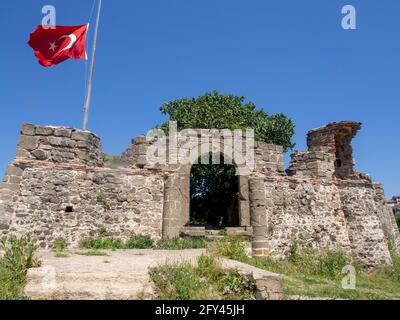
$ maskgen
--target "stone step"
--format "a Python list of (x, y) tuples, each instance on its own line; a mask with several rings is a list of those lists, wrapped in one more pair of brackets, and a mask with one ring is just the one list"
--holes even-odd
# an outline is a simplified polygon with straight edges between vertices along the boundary
[(252, 237), (252, 227), (228, 227), (224, 229), (207, 229), (203, 226), (187, 226), (181, 229), (181, 236), (198, 237), (206, 237), (210, 239), (221, 239), (226, 234), (231, 235)]
[(197, 227), (193, 226), (187, 226), (182, 228), (181, 233), (182, 236), (197, 237), (203, 237), (206, 235), (205, 228), (204, 226)]
[(216, 236), (223, 235), (223, 230), (219, 230), (210, 229), (206, 230), (206, 235), (209, 236)]
[(253, 232), (252, 227), (227, 227), (226, 230), (227, 234), (229, 235), (246, 236), (251, 237)]
[(149, 276), (138, 273), (134, 273), (128, 274), (124, 273), (102, 272), (97, 273), (93, 272), (84, 273), (80, 272), (74, 273), (73, 272), (61, 273), (57, 272), (55, 276), (52, 275), (52, 270), (48, 268), (41, 268), (29, 269), (27, 277), (27, 285), (25, 288), (25, 294), (32, 299), (52, 299), (73, 300), (77, 299), (82, 300), (114, 300), (151, 299), (154, 295), (154, 286), (151, 282)]
[(222, 235), (206, 235), (206, 237), (209, 241), (210, 240), (214, 241), (223, 239), (225, 237)]

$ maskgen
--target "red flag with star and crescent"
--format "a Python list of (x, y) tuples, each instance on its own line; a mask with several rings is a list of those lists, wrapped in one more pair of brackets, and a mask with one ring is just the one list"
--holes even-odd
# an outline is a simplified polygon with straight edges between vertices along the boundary
[(70, 58), (75, 59), (87, 59), (86, 46), (86, 36), (89, 24), (78, 26), (57, 26), (53, 29), (49, 28), (44, 28), (41, 24), (31, 34), (28, 43), (33, 49), (36, 57), (42, 66), (49, 67), (56, 65)]

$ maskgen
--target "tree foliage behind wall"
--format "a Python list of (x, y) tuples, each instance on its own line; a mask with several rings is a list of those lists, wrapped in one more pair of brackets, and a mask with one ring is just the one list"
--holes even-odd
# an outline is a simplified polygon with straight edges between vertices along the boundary
[[(255, 104), (251, 102), (245, 102), (244, 96), (224, 95), (215, 91), (195, 98), (185, 98), (171, 101), (166, 103), (161, 106), (161, 112), (166, 115), (169, 115), (171, 121), (176, 121), (178, 130), (189, 129), (209, 129), (213, 128), (218, 129), (254, 129), (257, 140), (275, 144), (282, 145), (286, 151), (295, 145), (292, 139), (294, 134), (294, 124), (292, 120), (283, 114), (268, 115), (263, 109), (257, 109)], [(168, 127), (168, 123), (164, 123), (161, 127), (166, 131)]]

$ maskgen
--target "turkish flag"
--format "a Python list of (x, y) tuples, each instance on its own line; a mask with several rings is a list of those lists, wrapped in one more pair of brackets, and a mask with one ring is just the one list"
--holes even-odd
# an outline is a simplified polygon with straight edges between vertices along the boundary
[(56, 26), (54, 30), (50, 28), (46, 29), (40, 24), (31, 34), (28, 43), (33, 49), (36, 57), (42, 66), (48, 67), (56, 65), (70, 58), (75, 59), (87, 59), (86, 46), (86, 36), (89, 24), (78, 26)]

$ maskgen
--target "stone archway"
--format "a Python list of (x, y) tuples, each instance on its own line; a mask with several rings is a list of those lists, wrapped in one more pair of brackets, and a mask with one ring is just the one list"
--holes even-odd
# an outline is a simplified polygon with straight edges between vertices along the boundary
[[(199, 160), (197, 164), (192, 165), (190, 173), (190, 226), (203, 226), (207, 229), (221, 230), (227, 227), (240, 227), (239, 210), (239, 179), (236, 173), (236, 167), (232, 164), (225, 164), (223, 155), (210, 155), (209, 163), (203, 163)], [(212, 163), (212, 158), (219, 158), (218, 164)]]
[[(190, 177), (192, 166), (198, 163), (200, 159), (212, 153), (210, 151), (196, 153), (196, 157), (191, 158), (189, 164), (179, 166), (177, 170), (167, 176), (165, 181), (164, 196), (163, 236), (163, 238), (170, 238), (179, 236), (184, 228), (190, 224)], [(235, 167), (237, 176), (237, 222), (234, 227), (250, 227), (250, 217), (249, 196), (248, 175), (239, 175), (244, 172), (244, 166), (235, 157), (242, 156), (242, 152), (236, 152), (231, 150), (231, 152), (226, 152), (221, 144), (219, 153), (224, 159), (228, 159), (228, 163)], [(202, 150), (202, 143), (193, 147), (193, 149)]]

